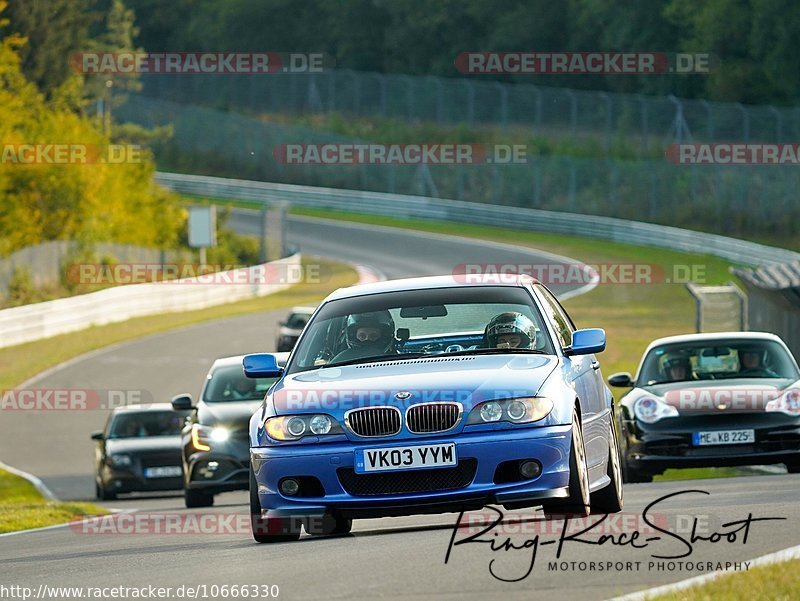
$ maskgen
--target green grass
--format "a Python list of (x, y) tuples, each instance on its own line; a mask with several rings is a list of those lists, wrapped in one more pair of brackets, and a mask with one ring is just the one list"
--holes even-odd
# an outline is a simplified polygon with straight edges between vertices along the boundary
[(220, 318), (307, 304), (314, 304), (336, 288), (351, 285), (357, 281), (357, 273), (350, 267), (343, 264), (320, 260), (320, 273), (326, 274), (319, 283), (300, 283), (286, 290), (269, 296), (220, 305), (199, 310), (142, 317), (115, 324), (93, 327), (74, 333), (65, 334), (16, 346), (0, 349), (0, 390), (12, 388), (45, 369), (84, 353), (116, 343), (175, 328)]
[(80, 519), (87, 516), (102, 515), (109, 513), (106, 509), (90, 503), (76, 502), (57, 502), (47, 501), (30, 482), (20, 477), (0, 469), (0, 533), (4, 533), (61, 524)]
[(649, 597), (652, 601), (794, 601), (800, 594), (800, 559), (752, 568), (748, 571), (727, 575), (710, 582), (673, 593)]

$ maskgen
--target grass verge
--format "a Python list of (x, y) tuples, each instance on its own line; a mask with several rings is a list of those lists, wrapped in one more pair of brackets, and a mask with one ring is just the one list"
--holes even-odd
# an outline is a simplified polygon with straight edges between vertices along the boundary
[(344, 264), (320, 260), (320, 272), (331, 276), (318, 283), (301, 283), (281, 292), (269, 296), (220, 305), (199, 310), (155, 315), (137, 318), (114, 324), (105, 325), (11, 347), (0, 349), (0, 390), (12, 388), (45, 369), (84, 353), (116, 343), (160, 332), (209, 320), (283, 308), (295, 305), (314, 304), (336, 288), (351, 285), (357, 281), (358, 277), (354, 269)]
[(710, 582), (672, 593), (647, 598), (651, 601), (789, 601), (797, 599), (800, 588), (800, 559), (770, 565), (755, 567), (745, 572), (727, 575)]
[(0, 469), (0, 533), (4, 533), (61, 524), (77, 520), (86, 516), (101, 515), (109, 513), (106, 509), (92, 503), (76, 502), (54, 502), (46, 500), (31, 483), (21, 477)]

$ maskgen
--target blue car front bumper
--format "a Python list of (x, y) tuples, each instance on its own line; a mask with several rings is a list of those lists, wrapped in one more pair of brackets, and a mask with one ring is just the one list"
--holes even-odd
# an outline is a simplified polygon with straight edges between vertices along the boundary
[[(264, 517), (303, 517), (332, 512), (351, 518), (436, 513), (479, 508), (487, 504), (500, 504), (510, 507), (533, 506), (542, 500), (568, 496), (571, 425), (464, 432), (457, 435), (362, 443), (344, 442), (302, 445), (279, 445), (251, 448), (251, 462), (258, 486), (258, 494)], [(455, 443), (458, 467), (393, 471), (376, 474), (355, 474), (354, 469), (355, 448), (374, 448), (436, 443)], [(541, 474), (531, 479), (508, 481), (509, 466), (520, 460), (537, 460), (542, 465)], [(308, 492), (303, 496), (288, 497), (279, 492), (279, 482), (288, 477), (300, 479)]]

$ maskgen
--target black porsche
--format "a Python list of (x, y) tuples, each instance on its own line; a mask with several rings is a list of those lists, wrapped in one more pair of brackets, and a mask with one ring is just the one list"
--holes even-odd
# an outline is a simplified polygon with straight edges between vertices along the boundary
[(624, 479), (628, 482), (648, 482), (668, 468), (733, 466), (784, 463), (790, 473), (800, 472), (800, 372), (796, 361), (783, 341), (773, 334), (752, 332), (677, 335), (656, 340), (645, 351), (635, 379), (628, 373), (613, 374), (608, 380), (611, 386), (633, 388), (621, 398), (618, 414), (622, 451)]

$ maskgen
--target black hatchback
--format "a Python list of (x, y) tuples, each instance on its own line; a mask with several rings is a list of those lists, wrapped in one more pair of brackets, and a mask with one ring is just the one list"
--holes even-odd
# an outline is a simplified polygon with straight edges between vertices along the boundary
[(180, 434), (189, 412), (176, 412), (166, 403), (148, 405), (131, 405), (115, 409), (108, 418), (105, 429), (92, 433), (91, 438), (97, 442), (95, 450), (95, 486), (97, 498), (101, 500), (113, 500), (121, 493), (144, 491), (178, 490), (182, 488), (181, 447)]

